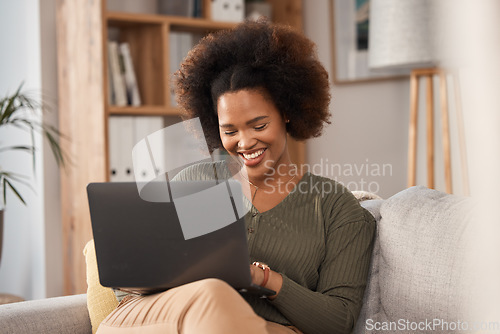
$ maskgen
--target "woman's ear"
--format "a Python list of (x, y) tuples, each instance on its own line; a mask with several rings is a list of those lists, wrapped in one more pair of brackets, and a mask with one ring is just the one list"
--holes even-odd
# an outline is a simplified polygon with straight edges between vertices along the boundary
[(285, 123), (289, 123), (290, 121), (285, 113), (282, 113), (282, 117), (285, 122)]

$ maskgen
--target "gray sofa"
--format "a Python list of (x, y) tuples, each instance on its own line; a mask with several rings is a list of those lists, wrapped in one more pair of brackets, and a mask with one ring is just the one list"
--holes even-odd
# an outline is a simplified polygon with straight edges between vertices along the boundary
[(54, 334), (58, 333), (71, 334), (88, 334), (92, 333), (90, 320), (87, 309), (86, 294), (78, 295), (43, 299), (10, 304), (0, 305), (0, 333), (5, 334), (15, 334), (19, 333), (34, 334)]
[[(368, 283), (363, 307), (353, 333), (374, 333), (433, 332), (437, 327), (412, 328), (432, 319), (441, 319), (447, 321), (455, 321), (467, 317), (465, 308), (469, 297), (467, 286), (467, 270), (464, 258), (466, 250), (466, 237), (470, 227), (472, 199), (464, 197), (449, 195), (422, 187), (411, 187), (385, 200), (368, 200), (360, 203), (377, 218), (377, 233)], [(54, 333), (83, 334), (91, 333), (91, 327), (86, 305), (86, 295), (77, 295), (9, 304), (0, 306), (0, 333)]]

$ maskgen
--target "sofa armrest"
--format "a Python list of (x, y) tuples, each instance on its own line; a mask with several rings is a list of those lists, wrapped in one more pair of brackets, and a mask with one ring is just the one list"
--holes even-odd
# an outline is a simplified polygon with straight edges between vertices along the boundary
[(55, 333), (70, 334), (91, 334), (92, 330), (87, 308), (86, 295), (82, 294), (80, 295), (66, 296), (1, 305), (0, 308), (0, 321), (2, 333), (28, 333), (51, 334)]
[(360, 205), (371, 213), (377, 222), (378, 225), (378, 221), (379, 222), (381, 218), (380, 209), (384, 201), (385, 200), (374, 199), (376, 200), (365, 200), (360, 202)]

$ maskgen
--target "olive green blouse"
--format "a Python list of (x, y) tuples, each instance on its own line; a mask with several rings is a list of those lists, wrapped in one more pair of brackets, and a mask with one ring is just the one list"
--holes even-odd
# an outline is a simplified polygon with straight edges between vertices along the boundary
[[(361, 207), (355, 197), (343, 186), (335, 181), (306, 172), (292, 192), (273, 208), (262, 213), (248, 203), (252, 207), (245, 217), (250, 257), (250, 262), (261, 261), (283, 276), (283, 284), (279, 294), (273, 301), (249, 295), (244, 296), (256, 313), (267, 320), (286, 325), (293, 325), (307, 334), (351, 333), (361, 308), (370, 262), (375, 230), (375, 221), (369, 212)], [(232, 177), (223, 162), (197, 164), (182, 171), (175, 180), (213, 179), (214, 169), (219, 179), (226, 179)]]

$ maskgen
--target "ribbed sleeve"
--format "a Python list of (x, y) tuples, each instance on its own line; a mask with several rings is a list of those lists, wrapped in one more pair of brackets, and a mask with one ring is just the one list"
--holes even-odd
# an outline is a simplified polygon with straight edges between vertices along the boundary
[[(250, 258), (250, 262), (261, 260), (283, 276), (283, 286), (278, 296), (272, 301), (249, 295), (244, 296), (256, 313), (268, 320), (287, 325), (294, 325), (306, 334), (315, 334), (350, 333), (355, 323), (360, 310), (367, 278), (375, 229), (375, 221), (369, 212), (362, 208), (352, 194), (343, 186), (332, 180), (306, 173), (294, 189), (285, 199), (272, 209), (261, 213), (254, 206), (245, 218)], [(186, 171), (178, 179), (203, 179), (203, 170), (209, 171), (210, 176), (214, 167), (210, 164), (201, 164)], [(218, 174), (227, 176), (222, 166), (217, 164)]]
[(271, 302), (287, 319), (293, 319), (292, 323), (306, 333), (350, 333), (358, 316), (366, 283), (367, 269), (363, 264), (369, 263), (371, 252), (371, 241), (373, 237), (373, 228), (364, 222), (346, 224), (330, 235), (337, 245), (325, 259), (325, 263), (321, 267), (316, 291), (310, 290), (286, 277), (281, 291), (277, 298)]

